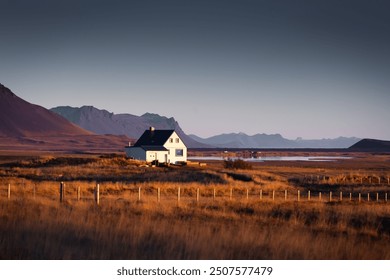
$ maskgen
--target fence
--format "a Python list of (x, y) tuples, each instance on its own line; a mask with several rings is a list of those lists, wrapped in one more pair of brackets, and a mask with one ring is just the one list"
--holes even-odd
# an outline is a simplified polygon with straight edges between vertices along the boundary
[(337, 184), (344, 185), (342, 184), (349, 185), (347, 184), (362, 185), (364, 184), (369, 185), (383, 185), (385, 184), (390, 185), (390, 176), (383, 176), (367, 175), (363, 176), (359, 175), (339, 175), (335, 176), (323, 175), (302, 175), (304, 176), (293, 178), (292, 180), (300, 183), (319, 184)]
[[(177, 201), (177, 203), (188, 202), (211, 202), (221, 200), (231, 201), (264, 202), (296, 202), (300, 203), (309, 202), (336, 202), (340, 203), (344, 202), (365, 203), (388, 203), (388, 192), (361, 192), (357, 193), (347, 192), (327, 192), (308, 190), (274, 190), (247, 188), (202, 188), (164, 188), (163, 190), (159, 187), (150, 187), (144, 188), (138, 187), (133, 187), (125, 190), (130, 196), (130, 200), (141, 202), (154, 202), (159, 203)], [(92, 200), (99, 206), (101, 198), (108, 199), (113, 197), (108, 191), (104, 191), (104, 187), (97, 184), (82, 191), (80, 186), (68, 188), (64, 182), (61, 182), (57, 191), (52, 192), (51, 198), (56, 197), (61, 204), (67, 200)], [(35, 199), (38, 195), (46, 196), (38, 193), (36, 185), (32, 184), (32, 190), (27, 195)], [(13, 196), (12, 185), (8, 184), (6, 191), (6, 195), (9, 201)], [(122, 198), (121, 194), (116, 194), (114, 198)], [(20, 196), (20, 192), (16, 192), (16, 197)], [(25, 192), (22, 197), (27, 197)]]

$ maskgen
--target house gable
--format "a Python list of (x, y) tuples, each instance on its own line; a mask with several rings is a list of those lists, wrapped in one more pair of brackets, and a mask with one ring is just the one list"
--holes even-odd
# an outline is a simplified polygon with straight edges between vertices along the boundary
[(169, 151), (168, 154), (168, 159), (170, 163), (186, 162), (187, 160), (187, 148), (184, 143), (174, 130), (173, 132), (167, 140), (164, 145), (165, 148)]

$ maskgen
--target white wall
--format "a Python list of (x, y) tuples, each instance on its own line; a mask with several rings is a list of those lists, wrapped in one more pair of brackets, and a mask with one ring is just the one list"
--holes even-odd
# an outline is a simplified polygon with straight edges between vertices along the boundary
[[(165, 148), (169, 150), (168, 159), (170, 163), (185, 162), (187, 161), (187, 148), (179, 137), (176, 132), (173, 132), (173, 133), (170, 138), (164, 145)], [(182, 149), (183, 151), (183, 156), (176, 156), (176, 150), (178, 149)], [(169, 140), (172, 139), (172, 142)], [(177, 139), (179, 139), (178, 141), (177, 143)]]
[(158, 160), (158, 162), (162, 163), (166, 162), (165, 155), (169, 154), (168, 153), (167, 151), (147, 151), (146, 154), (146, 160), (147, 162), (151, 162), (155, 160)]

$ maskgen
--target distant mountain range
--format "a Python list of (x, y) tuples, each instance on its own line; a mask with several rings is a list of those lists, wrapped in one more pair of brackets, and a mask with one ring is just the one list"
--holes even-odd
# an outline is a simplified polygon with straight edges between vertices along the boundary
[(306, 140), (301, 139), (291, 140), (284, 138), (279, 134), (274, 134), (270, 135), (264, 134), (258, 134), (251, 136), (241, 133), (223, 134), (204, 139), (194, 135), (186, 135), (173, 117), (169, 118), (155, 114), (147, 113), (141, 116), (129, 114), (116, 114), (90, 106), (84, 106), (80, 108), (65, 106), (61, 106), (50, 109), (51, 110), (77, 125), (85, 129), (98, 134), (102, 134), (125, 135), (133, 139), (138, 139), (146, 129), (152, 126), (158, 129), (174, 129), (183, 140), (189, 148), (210, 148), (214, 147), (221, 148), (347, 148), (359, 141), (361, 139), (341, 137), (334, 139)]
[(186, 135), (181, 128), (178, 123), (174, 118), (168, 118), (157, 114), (147, 113), (141, 116), (138, 116), (130, 114), (117, 114), (111, 113), (106, 110), (98, 109), (92, 106), (84, 106), (80, 108), (65, 106), (61, 106), (50, 109), (54, 112), (60, 115), (75, 124), (85, 129), (98, 134), (102, 134), (125, 135), (131, 138), (135, 141), (141, 136), (143, 132), (151, 127), (155, 127), (157, 129), (174, 129), (186, 145), (190, 148), (208, 147), (208, 145), (200, 143)]
[(50, 111), (38, 105), (32, 104), (18, 97), (7, 88), (0, 83), (0, 149), (7, 149), (12, 148), (41, 150), (39, 149), (83, 151), (89, 150), (98, 151), (120, 151), (127, 142), (136, 140), (147, 129), (152, 126), (158, 129), (175, 129), (189, 148), (210, 148), (214, 147), (221, 148), (312, 148), (348, 148), (352, 151), (390, 152), (390, 141), (386, 141), (367, 139), (349, 138), (341, 137), (334, 139), (306, 140), (301, 139), (291, 140), (283, 138), (280, 134), (258, 134), (251, 136), (241, 133), (223, 134), (204, 139), (193, 135), (187, 136), (174, 118), (169, 118), (149, 113), (139, 116), (128, 114), (115, 114), (89, 106), (84, 106), (80, 108), (67, 107), (56, 107)]
[(228, 134), (223, 134), (204, 139), (194, 135), (189, 136), (198, 142), (216, 147), (223, 148), (292, 148), (347, 148), (361, 140), (358, 138), (353, 137), (351, 138), (341, 137), (333, 139), (305, 140), (299, 138), (295, 140), (291, 140), (284, 138), (279, 134), (257, 134), (252, 136), (242, 133), (232, 133)]

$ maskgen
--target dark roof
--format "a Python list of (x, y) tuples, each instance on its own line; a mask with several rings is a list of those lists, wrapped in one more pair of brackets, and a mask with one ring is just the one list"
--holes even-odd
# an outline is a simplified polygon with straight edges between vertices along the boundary
[(146, 146), (142, 145), (144, 146), (139, 146), (146, 151), (168, 151), (165, 147), (161, 146)]
[(134, 145), (135, 147), (148, 146), (163, 146), (174, 132), (174, 130), (146, 130)]

